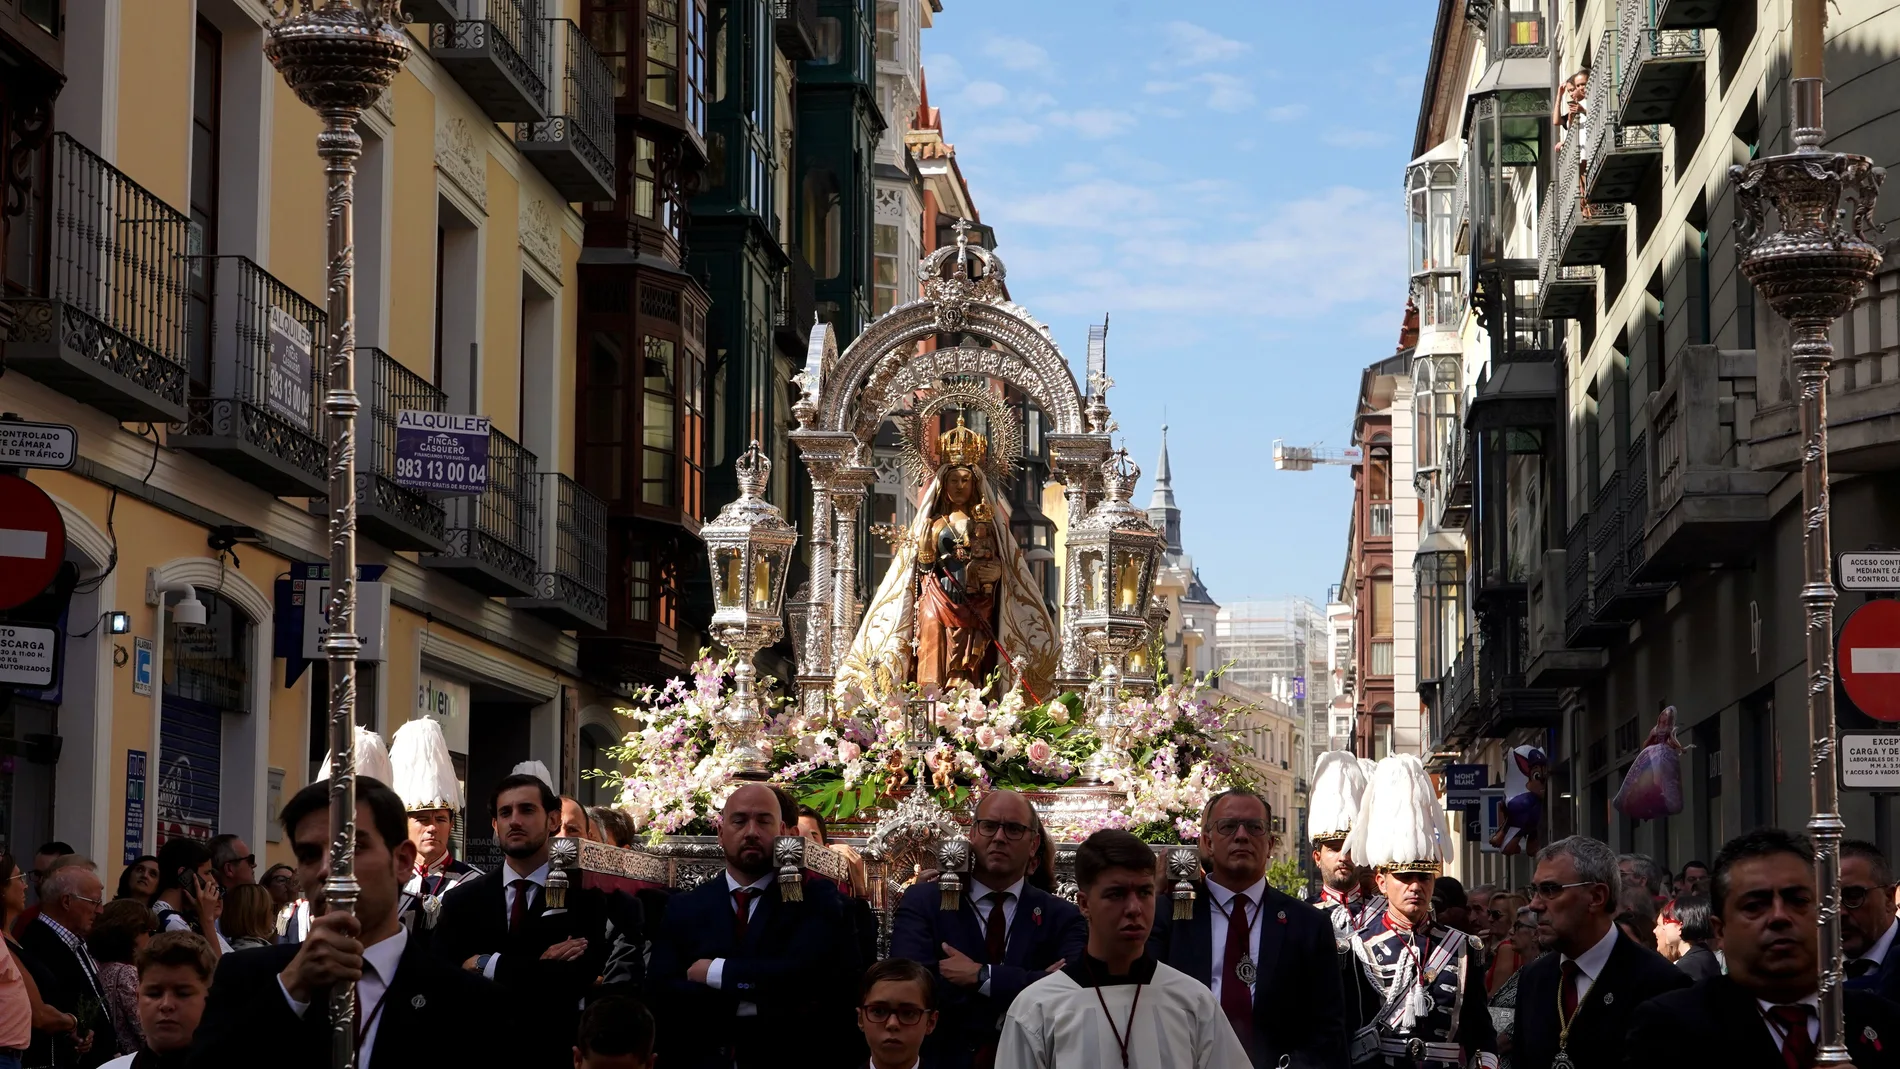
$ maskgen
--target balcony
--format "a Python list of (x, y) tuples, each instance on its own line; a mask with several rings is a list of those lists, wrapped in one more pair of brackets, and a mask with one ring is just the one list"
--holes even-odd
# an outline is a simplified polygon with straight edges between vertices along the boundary
[(368, 449), (360, 454), (356, 475), (359, 526), (367, 536), (392, 549), (438, 552), (446, 547), (445, 518), (442, 506), (424, 494), (396, 484), (396, 423), (402, 410), (444, 412), (445, 396), (439, 389), (378, 348), (357, 349), (357, 383), (368, 383), (364, 398), (368, 432), (359, 421), (358, 434), (367, 438)]
[(446, 545), (442, 552), (420, 556), (419, 564), (450, 575), (479, 592), (492, 596), (533, 597), (539, 590), (537, 457), (504, 434), (491, 428), (486, 489), (481, 495), (450, 498), (446, 506)]
[(1569, 551), (1562, 549), (1546, 550), (1539, 565), (1533, 569), (1528, 589), (1527, 611), (1528, 631), (1528, 659), (1523, 673), (1525, 685), (1535, 687), (1580, 686), (1602, 671), (1608, 662), (1605, 650), (1588, 645), (1572, 646), (1566, 642), (1566, 612), (1569, 588)]
[(774, 326), (780, 342), (799, 354), (803, 354), (815, 316), (816, 303), (814, 275), (800, 248), (793, 242), (784, 248), (789, 261), (780, 271), (777, 299), (774, 305)]
[(1618, 122), (1626, 125), (1670, 123), (1677, 102), (1687, 95), (1700, 95), (1703, 90), (1703, 72), (1706, 55), (1702, 31), (1695, 28), (1662, 28), (1651, 21), (1651, 0), (1621, 0), (1618, 67), (1619, 93)]
[(248, 259), (240, 256), (186, 256), (189, 280), (210, 294), (201, 337), (187, 339), (191, 377), (185, 420), (173, 424), (169, 445), (196, 454), (278, 496), (326, 496), (328, 489), (326, 429), (321, 403), (327, 380), (326, 323), (324, 312)]
[(1560, 147), (1549, 198), (1542, 211), (1537, 315), (1551, 319), (1583, 319), (1595, 310), (1597, 275), (1594, 265), (1603, 264), (1622, 244), (1626, 222), (1624, 204), (1598, 205), (1584, 201), (1579, 197), (1580, 165), (1579, 137), (1571, 136)]
[[(1592, 613), (1597, 624), (1613, 630), (1636, 620), (1666, 594), (1668, 584), (1653, 584), (1632, 580), (1630, 566), (1632, 558), (1641, 563), (1640, 541), (1647, 518), (1647, 466), (1620, 469), (1599, 489), (1588, 515), (1592, 578)], [(1640, 496), (1641, 501), (1631, 516), (1632, 492)], [(1641, 439), (1632, 445), (1631, 454), (1643, 451)], [(1631, 555), (1633, 543), (1639, 548)]]
[(1524, 672), (1528, 646), (1527, 618), (1520, 613), (1497, 613), (1484, 622), (1484, 641), (1480, 644), (1477, 670), (1482, 721), (1477, 734), (1489, 738), (1503, 738), (1515, 730), (1554, 727), (1561, 724), (1561, 709), (1555, 686), (1532, 686), (1527, 683)]
[(1473, 495), (1473, 468), (1469, 433), (1459, 428), (1442, 445), (1443, 469), (1445, 473), (1445, 500), (1440, 523), (1445, 526), (1455, 526), (1463, 521), (1470, 511)]
[(1592, 148), (1583, 186), (1584, 199), (1601, 204), (1633, 201), (1640, 186), (1661, 159), (1660, 129), (1654, 124), (1625, 126), (1611, 118), (1617, 100), (1613, 33), (1605, 31), (1598, 54), (1602, 58), (1592, 72), (1587, 99)]
[(1686, 346), (1674, 376), (1649, 402), (1654, 449), (1651, 465), (1657, 475), (1649, 506), (1651, 521), (1645, 537), (1645, 562), (1638, 576), (1646, 580), (1673, 580), (1696, 568), (1748, 563), (1770, 520), (1767, 494), (1782, 476), (1742, 468), (1737, 459), (1735, 400), (1728, 383), (1741, 379), (1754, 379), (1754, 352), (1721, 353), (1712, 346)]
[(187, 387), (186, 351), (188, 219), (62, 132), (47, 144), (50, 185), (46, 198), (48, 262), (44, 296), (10, 299), (17, 323), (6, 349), (7, 366), (124, 421), (176, 422), (185, 418)]
[(1505, 349), (1505, 339), (1493, 337), (1493, 359), (1481, 373), (1466, 415), (1466, 427), (1475, 432), (1522, 428), (1546, 428), (1553, 422), (1562, 366), (1561, 351), (1554, 349)]
[(1707, 28), (1717, 25), (1727, 0), (1656, 0), (1657, 12), (1656, 22), (1660, 27), (1672, 29), (1694, 27)]
[(537, 122), (547, 117), (547, 25), (541, 0), (455, 0), (456, 18), (429, 26), (430, 53), (468, 93), (490, 118), (500, 122)]
[(576, 23), (565, 19), (544, 20), (544, 34), (552, 50), (550, 68), (559, 75), (550, 84), (546, 118), (516, 123), (515, 138), (518, 148), (544, 174), (559, 193), (572, 203), (611, 200), (614, 195), (614, 103), (610, 70)]
[[(1900, 271), (1884, 270), (1857, 295), (1851, 312), (1834, 328), (1837, 352), (1827, 389), (1828, 451), (1830, 470), (1839, 473), (1876, 473), (1900, 470), (1900, 349), (1896, 349), (1891, 325), (1900, 313)], [(1791, 389), (1772, 405), (1756, 413), (1737, 382), (1737, 426), (1749, 428), (1748, 467), (1758, 471), (1797, 471), (1800, 467), (1803, 440)]]
[(1389, 502), (1373, 503), (1368, 506), (1368, 530), (1367, 534), (1369, 538), (1391, 538), (1393, 528), (1393, 505)]
[(780, 50), (792, 61), (809, 60), (817, 54), (818, 21), (818, 0), (773, 0), (773, 11), (775, 39)]
[(1467, 637), (1446, 678), (1443, 701), (1442, 734), (1438, 741), (1441, 746), (1468, 739), (1474, 734), (1478, 712), (1475, 667), (1475, 651), (1471, 639)]
[(1650, 455), (1645, 434), (1638, 434), (1631, 444), (1626, 457), (1627, 469), (1624, 515), (1624, 573), (1628, 580), (1622, 599), (1630, 606), (1633, 620), (1664, 599), (1672, 583), (1645, 579), (1643, 573), (1647, 558), (1645, 538), (1650, 522)]
[(457, 17), (458, 0), (404, 0), (402, 7), (407, 20), (414, 23), (432, 24), (453, 22)]
[(539, 616), (564, 630), (602, 629), (606, 627), (608, 606), (606, 593), (607, 511), (605, 503), (567, 476), (559, 473), (542, 474), (542, 499), (541, 569), (534, 598), (510, 598), (510, 604)]

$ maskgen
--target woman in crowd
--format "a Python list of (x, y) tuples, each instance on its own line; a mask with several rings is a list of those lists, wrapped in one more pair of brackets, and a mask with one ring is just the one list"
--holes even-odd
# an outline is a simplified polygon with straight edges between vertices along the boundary
[[(32, 971), (36, 966), (22, 954), (20, 945), (12, 933), (15, 921), (26, 911), (25, 876), (10, 852), (0, 849), (0, 871), (7, 874), (4, 890), (0, 890), (0, 933), (4, 933), (4, 938), (9, 958), (21, 966), (20, 972), (29, 1001), (32, 1030), (57, 1034), (72, 1033), (78, 1029), (78, 1017), (46, 1005), (41, 998), (38, 985)], [(92, 1042), (108, 1042), (94, 1035)], [(91, 1050), (88, 1042), (83, 1049)]]
[(274, 911), (280, 911), (291, 904), (297, 897), (298, 889), (293, 865), (278, 863), (269, 868), (259, 882), (270, 894)]
[(133, 900), (149, 906), (157, 890), (159, 879), (158, 859), (152, 855), (143, 855), (138, 857), (123, 871), (119, 880), (115, 900)]
[(159, 856), (160, 880), (152, 905), (160, 920), (160, 928), (169, 931), (193, 931), (207, 938), (215, 954), (229, 948), (218, 932), (218, 924), (222, 908), (222, 898), (219, 886), (212, 875), (212, 856), (205, 844), (186, 836), (169, 839), (161, 848)]
[(1677, 900), (1671, 899), (1660, 908), (1656, 924), (1656, 950), (1671, 962), (1678, 962), (1686, 951), (1681, 939), (1681, 924), (1676, 912)]
[(1680, 897), (1674, 904), (1683, 952), (1676, 965), (1697, 981), (1720, 975), (1725, 971), (1719, 952), (1715, 947), (1711, 921), (1710, 901), (1707, 895), (1693, 894)]
[(272, 945), (276, 936), (275, 914), (270, 891), (257, 884), (239, 884), (232, 887), (226, 897), (220, 921), (221, 932), (234, 951)]
[[(1514, 970), (1489, 997), (1489, 1008), (1497, 1034), (1499, 1069), (1511, 1069), (1510, 1042), (1516, 1007), (1518, 983), (1523, 967), (1535, 960), (1541, 953), (1535, 939), (1536, 917), (1527, 906), (1516, 906), (1513, 922), (1506, 943), (1498, 949), (1509, 947), (1517, 964)], [(1494, 903), (1506, 898), (1515, 896), (1497, 896)]]
[(120, 899), (108, 904), (100, 911), (87, 938), (88, 949), (98, 966), (98, 976), (105, 993), (105, 1005), (116, 1033), (116, 1049), (123, 1054), (135, 1053), (143, 1047), (144, 1039), (138, 1016), (138, 981), (135, 963), (137, 954), (145, 948), (158, 928), (158, 917), (150, 907), (135, 899)]
[(1520, 910), (1528, 905), (1527, 899), (1519, 893), (1506, 891), (1493, 894), (1490, 898), (1485, 915), (1487, 926), (1484, 936), (1485, 946), (1493, 948), (1485, 979), (1486, 993), (1494, 995), (1524, 964), (1517, 952), (1511, 937)]

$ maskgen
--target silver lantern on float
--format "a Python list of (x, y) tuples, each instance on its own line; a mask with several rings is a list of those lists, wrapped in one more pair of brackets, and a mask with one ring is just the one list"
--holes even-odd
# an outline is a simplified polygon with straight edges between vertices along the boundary
[(1125, 766), (1129, 758), (1122, 746), (1123, 723), (1118, 702), (1127, 656), (1147, 643), (1152, 629), (1150, 600), (1155, 574), (1166, 545), (1165, 537), (1151, 525), (1147, 513), (1131, 504), (1130, 497), (1141, 472), (1124, 448), (1112, 454), (1101, 465), (1104, 499), (1067, 534), (1068, 572), (1081, 587), (1076, 626), (1085, 643), (1100, 659), (1099, 695), (1094, 727), (1101, 745), (1082, 769), (1084, 780), (1101, 783), (1110, 770)]
[(734, 462), (740, 497), (724, 506), (716, 518), (701, 529), (710, 562), (715, 609), (710, 626), (713, 637), (737, 655), (734, 694), (721, 715), (721, 728), (740, 763), (741, 776), (762, 779), (769, 775), (769, 757), (763, 741), (767, 720), (754, 693), (755, 670), (753, 661), (758, 651), (775, 644), (784, 633), (781, 611), (786, 593), (788, 567), (797, 538), (795, 530), (763, 495), (772, 465), (756, 441)]

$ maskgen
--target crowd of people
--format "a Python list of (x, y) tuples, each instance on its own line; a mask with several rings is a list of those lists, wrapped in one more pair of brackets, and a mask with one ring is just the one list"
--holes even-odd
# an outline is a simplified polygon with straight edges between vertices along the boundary
[[(1810, 1069), (1820, 1049), (1814, 851), (1805, 838), (1772, 828), (1747, 833), (1671, 878), (1651, 860), (1578, 835), (1544, 846), (1524, 888), (1465, 887), (1442, 873), (1445, 832), (1420, 764), (1390, 757), (1369, 775), (1349, 754), (1327, 755), (1316, 775), (1308, 830), (1323, 885), (1309, 904), (1267, 883), (1274, 817), (1266, 800), (1244, 789), (1219, 793), (1202, 813), (1199, 880), (1171, 878), (1152, 847), (1125, 831), (1098, 831), (1075, 849), (1073, 901), (1056, 893), (1053, 843), (1028, 799), (1003, 789), (982, 796), (968, 830), (972, 865), (954, 880), (923, 871), (896, 902), (882, 961), (877, 917), (864, 904), (860, 871), (844, 886), (773, 863), (781, 834), (825, 840), (824, 820), (772, 786), (746, 783), (726, 798), (716, 830), (723, 872), (681, 892), (554, 878), (550, 844), (561, 835), (626, 845), (632, 830), (621, 814), (563, 797), (532, 762), (489, 787), (485, 807), (502, 862), (484, 873), (451, 856), (461, 796), (438, 728), (399, 731), (392, 760), (359, 752), (359, 764), (392, 778), (358, 777), (353, 911), (326, 911), (331, 815), (327, 780), (299, 790), (279, 816), (296, 863), (262, 871), (242, 838), (174, 839), (126, 867), (109, 902), (96, 866), (61, 843), (46, 843), (23, 868), (1, 853), (0, 1069), (195, 1069), (269, 1063), (323, 1069), (344, 1042), (362, 1069), (444, 1060), (548, 1069), (852, 1069), (1345, 1069), (1584, 1069), (1661, 1065), (1714, 1055), (1715, 1064)], [(1862, 1069), (1900, 1064), (1900, 979), (1893, 872), (1874, 845), (1850, 840), (1841, 860), (1847, 1054)], [(355, 1014), (349, 1029), (332, 1028), (333, 995), (354, 986)]]

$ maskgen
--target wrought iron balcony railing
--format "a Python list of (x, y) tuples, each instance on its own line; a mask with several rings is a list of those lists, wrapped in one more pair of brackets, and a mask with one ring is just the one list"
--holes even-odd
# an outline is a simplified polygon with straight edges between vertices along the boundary
[(368, 447), (359, 449), (357, 476), (359, 522), (366, 534), (392, 549), (438, 551), (446, 546), (445, 517), (442, 506), (424, 494), (401, 487), (396, 483), (397, 419), (402, 410), (444, 412), (447, 399), (442, 391), (380, 349), (359, 347), (357, 367), (358, 392), (363, 398), (365, 419), (358, 419), (358, 434)]
[(46, 147), (46, 212), (49, 218), (44, 293), (10, 299), (17, 321), (6, 351), (8, 366), (123, 420), (176, 422), (185, 419), (187, 387), (186, 348), (188, 219), (66, 134), (56, 132)]
[(1375, 538), (1388, 538), (1392, 537), (1393, 515), (1393, 505), (1389, 502), (1371, 503), (1368, 508), (1369, 520), (1368, 536)]
[(430, 25), (430, 53), (490, 116), (498, 122), (533, 122), (546, 118), (547, 91), (547, 21), (542, 0), (454, 0), (456, 19)]
[(792, 61), (812, 59), (816, 54), (818, 35), (818, 0), (773, 0), (775, 39), (780, 50)]
[(456, 497), (447, 501), (446, 546), (442, 552), (419, 557), (420, 564), (452, 575), (474, 589), (492, 596), (533, 596), (538, 587), (539, 488), (537, 484), (537, 457), (505, 434), (491, 428), (486, 489), (481, 495)]
[(191, 379), (185, 420), (173, 426), (169, 444), (193, 453), (279, 496), (326, 496), (328, 488), (326, 418), (321, 405), (327, 382), (327, 326), (324, 311), (247, 258), (227, 255), (187, 257), (189, 278), (208, 295), (203, 318), (191, 326), (202, 335), (187, 338)]
[(510, 599), (510, 604), (534, 613), (565, 629), (604, 629), (608, 623), (608, 603), (606, 589), (607, 557), (607, 508), (605, 503), (563, 473), (542, 473), (541, 569), (534, 597)]
[(1677, 102), (1687, 94), (1701, 94), (1701, 81), (1706, 53), (1700, 28), (1663, 28), (1654, 18), (1654, 0), (1620, 0), (1618, 76), (1619, 89), (1618, 122), (1623, 124), (1670, 123)]
[(1650, 418), (1653, 453), (1654, 486), (1648, 503), (1650, 515), (1638, 576), (1649, 581), (1677, 579), (1691, 569), (1717, 565), (1743, 564), (1752, 559), (1769, 521), (1768, 493), (1780, 476), (1752, 470), (1740, 464), (1737, 447), (1737, 412), (1733, 386), (1754, 381), (1753, 352), (1721, 353), (1712, 346), (1685, 346), (1670, 379), (1652, 396)]
[(586, 202), (612, 199), (615, 190), (613, 84), (609, 69), (579, 26), (569, 19), (544, 19), (551, 69), (546, 119), (516, 123), (515, 136), (518, 147), (569, 201)]
[(1602, 204), (1633, 201), (1638, 189), (1661, 158), (1660, 128), (1656, 124), (1621, 125), (1613, 111), (1619, 95), (1615, 57), (1616, 30), (1605, 30), (1598, 55), (1606, 58), (1593, 69), (1588, 91), (1587, 106), (1592, 145), (1583, 191), (1585, 199)]
[(1589, 534), (1589, 516), (1585, 514), (1578, 517), (1566, 532), (1564, 570), (1564, 630), (1566, 646), (1576, 647), (1585, 644), (1586, 636), (1594, 624), (1594, 591)]

